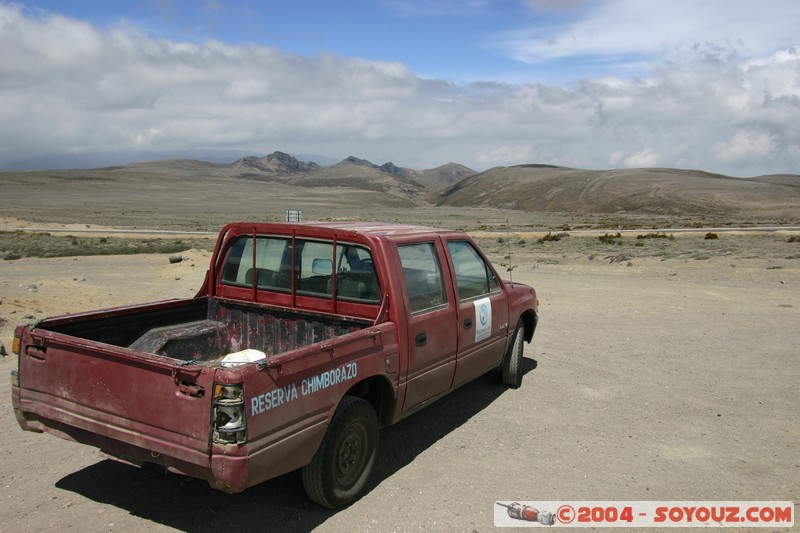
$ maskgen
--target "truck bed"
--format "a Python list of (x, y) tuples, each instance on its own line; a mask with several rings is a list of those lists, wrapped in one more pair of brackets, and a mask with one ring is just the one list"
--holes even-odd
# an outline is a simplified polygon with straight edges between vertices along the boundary
[(38, 328), (79, 338), (179, 360), (212, 362), (219, 361), (227, 354), (246, 349), (260, 350), (267, 356), (275, 355), (361, 329), (370, 325), (369, 321), (305, 312), (301, 313), (259, 305), (246, 304), (218, 298), (199, 298), (171, 303), (165, 306), (148, 308), (129, 308), (124, 311), (44, 321)]

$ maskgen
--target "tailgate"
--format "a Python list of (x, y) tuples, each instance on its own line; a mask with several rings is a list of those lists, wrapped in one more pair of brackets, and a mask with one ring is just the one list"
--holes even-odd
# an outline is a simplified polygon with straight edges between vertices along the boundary
[(106, 449), (114, 454), (141, 459), (145, 452), (156, 461), (162, 455), (201, 467), (208, 467), (209, 433), (214, 369), (197, 365), (181, 365), (174, 360), (36, 328), (25, 336), (19, 360), (19, 406), (29, 430), (43, 430)]

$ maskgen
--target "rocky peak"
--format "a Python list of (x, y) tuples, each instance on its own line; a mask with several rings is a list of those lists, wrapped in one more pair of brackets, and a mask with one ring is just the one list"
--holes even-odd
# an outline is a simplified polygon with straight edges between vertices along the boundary
[(379, 167), (382, 171), (392, 174), (401, 174), (402, 172), (400, 168), (396, 166), (393, 162), (389, 162), (385, 163)]
[(362, 166), (373, 168), (379, 168), (368, 160), (358, 158), (353, 156), (349, 156), (343, 160), (342, 163), (353, 164), (353, 165)]
[(277, 151), (265, 157), (260, 157), (252, 156), (243, 158), (236, 162), (235, 166), (241, 168), (253, 168), (265, 171), (274, 172), (301, 172), (320, 168), (319, 165), (313, 162), (304, 162), (299, 160), (287, 153)]

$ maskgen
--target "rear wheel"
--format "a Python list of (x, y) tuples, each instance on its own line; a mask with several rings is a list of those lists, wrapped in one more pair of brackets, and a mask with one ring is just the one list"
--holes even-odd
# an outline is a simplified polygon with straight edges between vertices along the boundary
[(524, 323), (522, 319), (519, 319), (511, 344), (503, 360), (502, 367), (502, 383), (513, 388), (519, 388), (521, 385), (523, 374)]
[(371, 404), (365, 400), (354, 396), (345, 396), (337, 408), (321, 444), (310, 464), (302, 469), (303, 482), (307, 495), (316, 503), (329, 508), (339, 508), (349, 505), (361, 496), (371, 473), (377, 453), (378, 437), (378, 423), (376, 414)]

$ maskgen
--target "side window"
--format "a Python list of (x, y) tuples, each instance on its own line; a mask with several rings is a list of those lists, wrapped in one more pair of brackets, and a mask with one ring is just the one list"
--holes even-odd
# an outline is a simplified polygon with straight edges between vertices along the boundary
[(343, 300), (367, 303), (380, 303), (380, 290), (371, 254), (368, 249), (361, 246), (345, 244), (337, 246), (337, 300)]
[(466, 300), (496, 292), (500, 289), (499, 283), (492, 270), (470, 243), (465, 241), (449, 241), (448, 245), (454, 268), (458, 290), (459, 300)]
[(253, 240), (252, 235), (244, 235), (237, 238), (229, 250), (222, 270), (221, 279), (222, 283), (251, 287), (255, 275), (258, 288), (281, 289), (287, 290), (291, 288), (291, 273), (281, 266), (286, 258), (290, 258), (291, 240), (281, 238), (257, 237), (256, 250), (256, 263), (254, 268), (253, 261)]
[[(222, 270), (221, 281), (227, 284), (244, 284), (244, 271), (248, 268), (252, 268), (252, 236), (239, 236), (236, 240), (230, 247)], [(246, 247), (250, 253), (245, 256), (244, 252)], [(240, 277), (239, 273), (242, 269), (241, 282), (239, 282)], [(241, 264), (244, 259), (245, 264)]]
[(315, 296), (330, 297), (332, 293), (333, 259), (333, 243), (306, 241), (298, 241), (297, 246), (301, 248), (299, 264), (300, 268), (298, 280), (297, 292)]
[(418, 313), (439, 307), (447, 303), (443, 282), (441, 268), (434, 243), (417, 243), (406, 245), (398, 245), (398, 251), (405, 278), (411, 313)]

